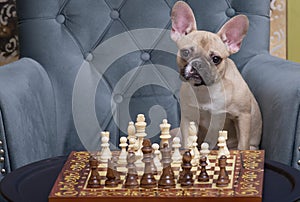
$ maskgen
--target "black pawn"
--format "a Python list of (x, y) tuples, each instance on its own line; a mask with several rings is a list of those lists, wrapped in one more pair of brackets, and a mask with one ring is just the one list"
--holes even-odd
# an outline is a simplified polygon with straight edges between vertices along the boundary
[(117, 187), (119, 183), (119, 181), (120, 180), (116, 179), (117, 178), (115, 174), (116, 173), (113, 167), (113, 164), (110, 158), (108, 161), (107, 173), (106, 174), (105, 186), (108, 187)]
[(117, 171), (118, 161), (118, 156), (113, 156), (112, 159), (112, 166), (114, 173), (116, 179), (118, 184), (121, 184), (122, 182), (122, 180), (120, 178), (120, 172)]
[(206, 171), (206, 166), (208, 165), (206, 161), (207, 161), (207, 157), (203, 156), (200, 159), (201, 172), (200, 173), (198, 177), (198, 181), (201, 182), (208, 182), (209, 180), (209, 176)]
[(224, 155), (222, 155), (219, 159), (218, 164), (219, 162), (220, 171), (216, 184), (219, 187), (224, 187), (228, 186), (229, 182), (229, 178), (228, 173), (226, 170), (226, 165), (227, 157)]
[(130, 150), (128, 151), (127, 160), (127, 166), (126, 166), (128, 170), (126, 177), (125, 184), (124, 183), (125, 188), (135, 188), (139, 186), (138, 181), (138, 176), (136, 166), (135, 164), (136, 158), (134, 151)]
[(91, 174), (88, 180), (88, 184), (87, 187), (90, 188), (99, 188), (100, 186), (100, 176), (98, 172), (98, 162), (95, 158), (91, 157), (89, 160), (89, 162)]
[(190, 151), (186, 151), (183, 155), (182, 162), (183, 160), (182, 167), (182, 172), (179, 180), (182, 187), (189, 187), (193, 186), (194, 182), (193, 177), (193, 173), (191, 172), (192, 166), (191, 162), (192, 158)]

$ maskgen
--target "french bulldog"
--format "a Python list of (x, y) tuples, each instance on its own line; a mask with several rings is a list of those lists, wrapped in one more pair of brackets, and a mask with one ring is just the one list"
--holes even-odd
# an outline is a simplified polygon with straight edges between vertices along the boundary
[(209, 143), (212, 148), (216, 145), (218, 138), (218, 134), (220, 130), (228, 130), (228, 135), (227, 145), (229, 149), (250, 150), (254, 150), (259, 148), (261, 138), (262, 124), (262, 120), (260, 110), (256, 100), (233, 61), (228, 56), (239, 51), (244, 37), (248, 30), (249, 23), (248, 18), (244, 15), (238, 15), (232, 18), (222, 26), (220, 30), (216, 33), (201, 30), (197, 30), (195, 18), (192, 10), (187, 3), (178, 0), (172, 9), (171, 18), (172, 23), (171, 38), (176, 44), (178, 48), (177, 61), (179, 68), (179, 72), (183, 81), (180, 90), (181, 121), (180, 126), (180, 137), (184, 147), (188, 147), (188, 141), (190, 122), (195, 122), (197, 127), (198, 143), (205, 141)]

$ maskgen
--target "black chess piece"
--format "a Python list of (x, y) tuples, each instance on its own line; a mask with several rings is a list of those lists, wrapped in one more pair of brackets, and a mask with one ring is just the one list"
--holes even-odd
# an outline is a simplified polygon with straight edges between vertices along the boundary
[(179, 173), (179, 174), (177, 182), (179, 184), (181, 184), (182, 178), (184, 175), (184, 170), (181, 170)]
[(138, 177), (137, 170), (135, 165), (136, 157), (134, 151), (130, 150), (128, 151), (127, 160), (127, 166), (126, 166), (128, 170), (126, 177), (125, 184), (124, 183), (125, 188), (135, 188), (139, 186), (138, 181)]
[(152, 156), (151, 165), (151, 169), (153, 174), (156, 175), (158, 174), (157, 168), (154, 162), (154, 160), (155, 154), (153, 153), (154, 151), (152, 148)]
[(113, 166), (113, 164), (110, 158), (108, 161), (108, 163), (106, 176), (105, 185), (107, 187), (117, 187), (119, 183), (119, 181), (120, 180), (116, 179), (115, 172)]
[(144, 168), (144, 173), (140, 181), (140, 187), (145, 188), (154, 188), (157, 186), (157, 182), (155, 178), (154, 177), (153, 171), (151, 166), (153, 162), (153, 157), (151, 143), (149, 139), (144, 139), (143, 141), (143, 145), (142, 149), (141, 149), (143, 153), (143, 157), (142, 161), (143, 161), (145, 165)]
[(90, 169), (91, 174), (88, 180), (88, 184), (87, 187), (90, 188), (99, 188), (100, 186), (100, 176), (98, 172), (98, 162), (94, 157), (90, 157), (89, 161)]
[(174, 173), (171, 166), (172, 159), (171, 158), (171, 148), (168, 147), (168, 144), (165, 143), (163, 146), (162, 150), (161, 148), (162, 158), (161, 162), (163, 166), (163, 169), (162, 174), (159, 180), (158, 185), (159, 188), (173, 188), (176, 186), (175, 181)]
[(115, 177), (118, 184), (121, 184), (122, 182), (122, 180), (120, 178), (120, 172), (117, 171), (118, 163), (118, 156), (112, 156), (111, 161), (112, 159), (111, 163), (112, 161), (112, 167), (114, 174)]
[(216, 184), (217, 187), (224, 187), (228, 186), (229, 182), (229, 178), (228, 173), (226, 170), (227, 158), (225, 155), (222, 155), (219, 159), (218, 163), (220, 168), (220, 171)]
[(209, 180), (209, 176), (206, 171), (206, 166), (208, 165), (206, 161), (207, 161), (207, 157), (206, 156), (202, 156), (200, 159), (200, 163), (201, 169), (200, 173), (198, 177), (198, 181), (201, 182), (208, 182)]
[(182, 187), (189, 187), (193, 186), (194, 182), (193, 177), (193, 173), (191, 171), (192, 166), (191, 162), (192, 158), (190, 151), (186, 151), (183, 155), (182, 162), (183, 160), (182, 167), (183, 171), (182, 171), (180, 179), (180, 183)]

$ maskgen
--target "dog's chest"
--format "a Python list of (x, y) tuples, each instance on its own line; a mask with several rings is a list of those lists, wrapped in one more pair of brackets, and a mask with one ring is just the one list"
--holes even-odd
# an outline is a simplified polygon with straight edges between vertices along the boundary
[(222, 85), (216, 85), (209, 87), (204, 86), (196, 87), (192, 87), (188, 84), (189, 87), (186, 87), (182, 89), (182, 94), (181, 98), (184, 99), (184, 104), (189, 106), (187, 107), (192, 108), (194, 108), (194, 110), (207, 111), (211, 113), (225, 113), (227, 112), (226, 105), (226, 93)]

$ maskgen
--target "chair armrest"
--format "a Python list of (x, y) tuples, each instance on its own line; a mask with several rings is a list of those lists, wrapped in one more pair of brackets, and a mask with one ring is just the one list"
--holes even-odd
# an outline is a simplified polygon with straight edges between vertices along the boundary
[(4, 169), (7, 171), (2, 170), (2, 174), (8, 172), (28, 163), (49, 157), (52, 152), (55, 148), (51, 147), (56, 135), (56, 130), (55, 105), (53, 91), (51, 83), (47, 74), (40, 64), (29, 58), (23, 58), (15, 62), (1, 67), (0, 68), (0, 139), (2, 143), (0, 152), (0, 156), (4, 157), (0, 170)]
[(266, 158), (269, 159), (281, 162), (299, 169), (300, 167), (297, 162), (300, 158), (300, 153), (298, 149), (300, 145), (300, 118), (299, 114), (300, 98), (300, 64), (277, 58), (267, 54), (263, 54), (257, 56), (250, 60), (242, 70), (242, 74), (256, 98), (259, 104), (262, 113), (263, 121), (263, 133), (261, 145), (261, 148), (266, 150)]

